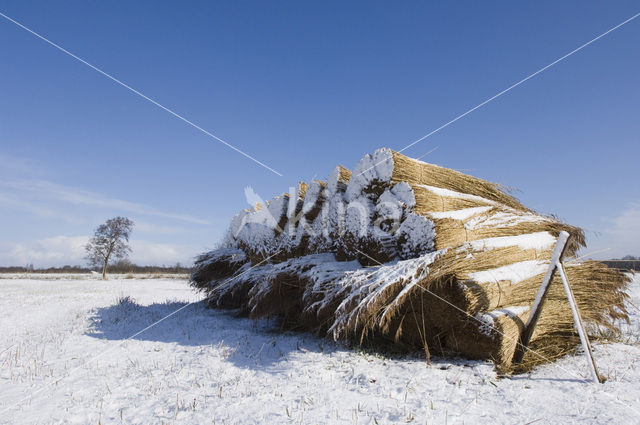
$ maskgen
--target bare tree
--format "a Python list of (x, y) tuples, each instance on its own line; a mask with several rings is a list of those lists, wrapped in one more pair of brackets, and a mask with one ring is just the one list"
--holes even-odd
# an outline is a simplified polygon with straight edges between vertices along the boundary
[(107, 221), (96, 228), (94, 235), (84, 247), (87, 253), (86, 258), (91, 265), (96, 267), (101, 265), (102, 269), (102, 276), (106, 281), (106, 274), (110, 259), (124, 260), (132, 250), (128, 244), (130, 234), (134, 225), (133, 221), (125, 217), (118, 216)]

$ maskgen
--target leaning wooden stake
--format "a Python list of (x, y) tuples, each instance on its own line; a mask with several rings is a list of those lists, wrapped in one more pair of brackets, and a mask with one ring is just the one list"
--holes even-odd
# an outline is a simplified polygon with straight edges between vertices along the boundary
[(545, 275), (541, 286), (538, 292), (528, 319), (520, 336), (519, 344), (517, 345), (513, 360), (516, 364), (521, 362), (528, 346), (534, 330), (540, 316), (551, 283), (556, 271), (556, 263), (561, 260), (564, 254), (569, 236), (568, 232), (561, 232), (558, 238), (557, 243), (552, 255), (550, 266)]
[(546, 273), (533, 305), (530, 315), (520, 336), (520, 339), (512, 362), (516, 364), (521, 362), (528, 346), (539, 318), (552, 281), (556, 271), (559, 273), (567, 296), (582, 345), (584, 349), (591, 372), (596, 382), (602, 383), (603, 381), (597, 370), (593, 356), (590, 343), (580, 315), (574, 295), (567, 278), (562, 264), (562, 260), (566, 249), (568, 240), (570, 235), (566, 231), (561, 231), (556, 246), (553, 252), (549, 268)]
[(561, 277), (565, 290), (567, 294), (572, 311), (574, 319), (588, 363), (595, 381), (601, 383), (605, 381), (599, 374), (594, 359), (589, 339), (585, 328), (582, 321), (574, 295), (567, 278), (562, 263), (558, 262), (556, 266)]

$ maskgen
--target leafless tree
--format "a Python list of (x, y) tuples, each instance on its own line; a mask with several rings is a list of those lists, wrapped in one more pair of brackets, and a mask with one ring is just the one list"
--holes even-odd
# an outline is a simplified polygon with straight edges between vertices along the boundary
[(130, 234), (134, 225), (133, 221), (125, 217), (118, 216), (107, 221), (96, 228), (94, 235), (84, 247), (87, 253), (86, 258), (91, 265), (96, 267), (101, 266), (103, 279), (106, 279), (107, 268), (111, 259), (124, 260), (132, 250), (128, 244)]

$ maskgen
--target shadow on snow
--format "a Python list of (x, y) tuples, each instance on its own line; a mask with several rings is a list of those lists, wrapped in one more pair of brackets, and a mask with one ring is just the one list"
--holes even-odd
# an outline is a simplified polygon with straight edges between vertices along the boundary
[[(140, 305), (127, 296), (113, 305), (96, 309), (91, 319), (91, 326), (86, 335), (95, 338), (116, 341), (132, 340), (172, 344), (205, 348), (210, 346), (215, 353), (225, 352), (225, 359), (239, 367), (255, 369), (276, 368), (280, 362), (289, 360), (298, 353), (308, 355), (333, 355), (346, 352), (355, 352), (364, 356), (411, 361), (425, 361), (418, 354), (381, 354), (376, 350), (363, 350), (317, 337), (305, 332), (282, 331), (276, 320), (253, 320), (239, 316), (233, 311), (212, 309), (208, 308), (206, 300), (190, 304), (183, 302), (169, 302)], [(488, 362), (452, 358), (432, 357), (432, 368), (447, 369), (451, 366), (481, 367)], [(538, 379), (556, 381), (581, 381), (581, 380), (550, 378), (536, 378)], [(511, 379), (533, 379), (529, 376), (515, 376)]]
[[(169, 302), (140, 305), (127, 296), (113, 305), (96, 309), (91, 318), (91, 325), (86, 334), (91, 337), (115, 341), (132, 340), (173, 344), (184, 346), (211, 347), (218, 350), (225, 349), (228, 354), (225, 358), (240, 367), (255, 368), (269, 367), (287, 359), (293, 353), (315, 353), (320, 354), (340, 351), (340, 344), (302, 332), (283, 332), (275, 320), (253, 320), (239, 316), (233, 311), (210, 309), (206, 307), (206, 300), (190, 304), (185, 302)], [(175, 315), (167, 316), (179, 310)]]

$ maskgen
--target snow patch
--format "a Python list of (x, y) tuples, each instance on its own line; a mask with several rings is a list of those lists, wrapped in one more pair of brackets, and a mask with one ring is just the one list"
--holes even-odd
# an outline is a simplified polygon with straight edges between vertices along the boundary
[(446, 218), (458, 220), (465, 220), (471, 217), (488, 211), (494, 207), (491, 206), (487, 206), (483, 207), (479, 207), (467, 208), (459, 210), (446, 211), (442, 212), (430, 212), (429, 215), (434, 218), (439, 219), (444, 219)]
[(549, 266), (548, 262), (536, 260), (529, 260), (515, 263), (492, 269), (471, 273), (468, 275), (469, 279), (473, 280), (480, 283), (486, 283), (491, 282), (498, 283), (501, 281), (509, 281), (513, 284), (516, 284), (522, 281), (540, 274), (546, 272)]
[(511, 306), (490, 311), (476, 316), (480, 320), (486, 324), (493, 327), (495, 323), (495, 320), (502, 316), (508, 316), (513, 318), (517, 318), (522, 314), (528, 312), (531, 306)]
[(556, 242), (556, 238), (548, 232), (545, 231), (528, 234), (513, 236), (496, 237), (476, 240), (464, 244), (472, 249), (480, 251), (491, 249), (502, 248), (512, 246), (517, 246), (523, 249), (530, 249), (543, 250), (552, 247)]
[(394, 185), (391, 189), (391, 193), (399, 200), (404, 203), (407, 208), (412, 209), (415, 207), (416, 203), (415, 195), (413, 190), (410, 185), (406, 182), (401, 182)]

